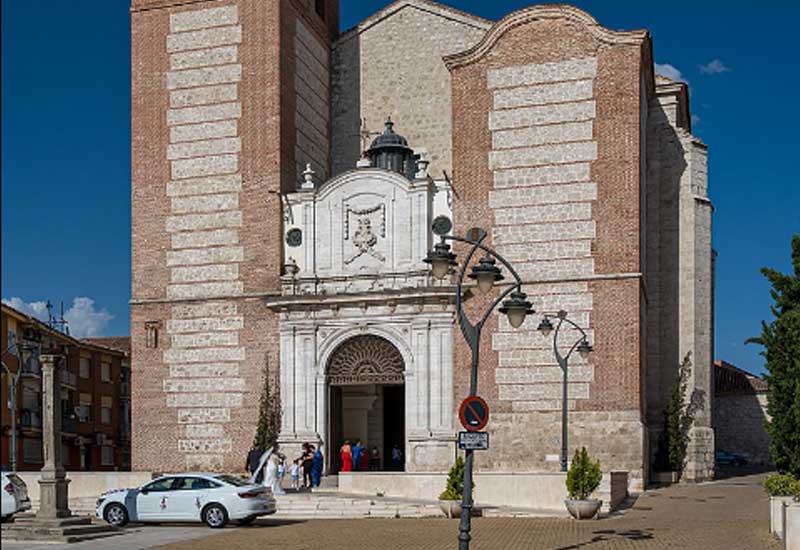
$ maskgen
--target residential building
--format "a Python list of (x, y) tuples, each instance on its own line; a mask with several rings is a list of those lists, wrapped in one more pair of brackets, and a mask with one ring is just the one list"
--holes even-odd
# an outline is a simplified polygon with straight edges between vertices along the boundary
[(130, 469), (130, 357), (125, 345), (113, 347), (74, 338), (39, 320), (6, 305), (2, 304), (2, 400), (2, 466), (10, 468), (12, 435), (11, 392), (16, 377), (16, 422), (17, 470), (39, 470), (42, 466), (42, 381), (39, 357), (42, 353), (52, 352), (63, 356), (59, 369), (62, 404), (62, 461), (67, 470), (109, 471)]

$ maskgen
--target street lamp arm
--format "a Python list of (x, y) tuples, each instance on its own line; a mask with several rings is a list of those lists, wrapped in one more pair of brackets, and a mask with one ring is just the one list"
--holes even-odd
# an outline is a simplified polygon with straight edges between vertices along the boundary
[(487, 310), (477, 325), (482, 327), (483, 325), (497, 306), (501, 303), (503, 299), (507, 296), (514, 290), (521, 291), (521, 287), (518, 285), (512, 285), (507, 288), (501, 293)]
[(465, 338), (469, 341), (475, 339), (477, 330), (475, 325), (471, 323), (466, 315), (462, 306), (463, 296), (463, 284), (467, 267), (478, 248), (483, 248), (480, 243), (488, 234), (483, 233), (477, 241), (473, 241), (454, 236), (442, 236), (442, 241), (449, 240), (457, 241), (473, 245), (461, 267), (456, 287), (456, 309), (458, 313), (459, 325)]
[[(553, 345), (555, 354), (560, 367), (563, 369), (566, 367), (566, 362), (577, 347), (581, 342), (588, 338), (588, 336), (582, 328), (564, 315), (556, 315), (555, 317), (559, 319), (559, 321), (555, 329), (553, 337)], [(563, 323), (566, 323), (579, 331), (581, 335), (570, 348), (566, 355), (562, 355), (559, 350), (558, 343), (558, 336)], [(551, 315), (547, 315), (546, 313), (545, 317), (554, 317)]]

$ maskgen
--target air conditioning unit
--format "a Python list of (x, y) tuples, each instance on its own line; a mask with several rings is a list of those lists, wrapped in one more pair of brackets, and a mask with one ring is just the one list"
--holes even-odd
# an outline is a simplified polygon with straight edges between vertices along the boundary
[(96, 436), (96, 440), (95, 444), (98, 446), (101, 446), (105, 444), (106, 440), (106, 435), (102, 433), (97, 433)]

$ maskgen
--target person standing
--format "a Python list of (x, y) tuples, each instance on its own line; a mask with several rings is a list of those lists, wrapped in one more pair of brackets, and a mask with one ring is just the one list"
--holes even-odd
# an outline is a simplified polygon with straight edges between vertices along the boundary
[(403, 460), (403, 453), (399, 445), (400, 444), (395, 443), (392, 449), (391, 453), (392, 469), (397, 470), (402, 470)]
[(369, 465), (371, 471), (380, 471), (380, 452), (377, 445), (372, 447)]
[(292, 484), (292, 488), (296, 490), (300, 488), (300, 459), (295, 459), (290, 469), (290, 473)]
[(313, 455), (315, 447), (313, 445), (306, 443), (304, 446), (305, 450), (302, 459), (303, 481), (303, 486), (307, 488), (311, 488), (311, 472), (313, 461)]
[(352, 449), (350, 445), (349, 440), (345, 440), (344, 443), (340, 449), (340, 453), (342, 464), (341, 471), (346, 472), (352, 472)]
[(258, 470), (261, 457), (263, 453), (260, 449), (254, 446), (248, 453), (246, 460), (246, 471), (252, 476)]
[(320, 444), (320, 448), (315, 449), (312, 459), (312, 467), (311, 476), (312, 488), (320, 487), (321, 478), (323, 467), (323, 456), (321, 452), (321, 442)]
[(363, 449), (361, 445), (360, 439), (357, 439), (351, 449), (353, 470), (357, 472), (360, 468), (360, 460)]

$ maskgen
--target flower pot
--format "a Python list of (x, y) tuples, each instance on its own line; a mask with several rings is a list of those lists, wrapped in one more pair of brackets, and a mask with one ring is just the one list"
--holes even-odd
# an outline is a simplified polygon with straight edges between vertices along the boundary
[(603, 501), (598, 499), (576, 500), (570, 499), (566, 499), (565, 502), (568, 512), (569, 511), (573, 518), (581, 520), (582, 519), (591, 519), (597, 516)]
[(447, 517), (451, 519), (460, 517), (461, 509), (461, 501), (457, 500), (441, 500), (440, 498), (439, 502), (440, 508)]
[(775, 535), (780, 539), (784, 539), (784, 506), (793, 503), (793, 497), (789, 496), (770, 496), (770, 532)]

